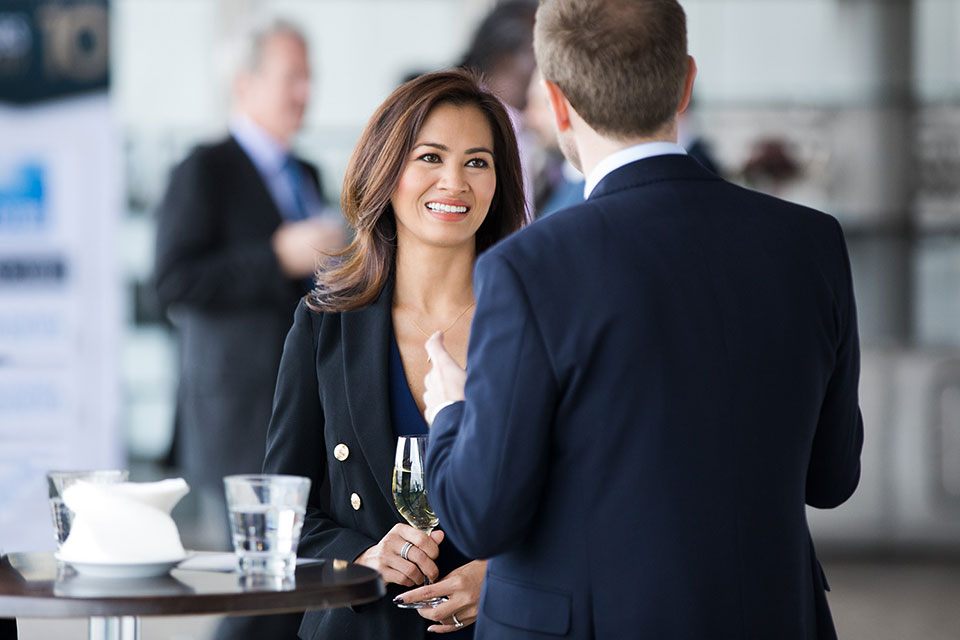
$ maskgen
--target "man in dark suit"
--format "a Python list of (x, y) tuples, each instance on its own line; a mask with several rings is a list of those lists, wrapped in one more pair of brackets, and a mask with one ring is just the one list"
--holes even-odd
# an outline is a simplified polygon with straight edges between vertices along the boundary
[(322, 197), (317, 169), (291, 154), (292, 139), (300, 128), (309, 92), (309, 69), (306, 40), (294, 26), (279, 21), (254, 29), (244, 40), (234, 84), (236, 112), (230, 123), (230, 136), (217, 144), (198, 147), (175, 169), (158, 215), (155, 281), (159, 298), (180, 332), (181, 368), (177, 402), (178, 458), (193, 489), (200, 493), (201, 520), (224, 548), (230, 548), (223, 494), (223, 475), (260, 472), (275, 383), (284, 340), (300, 297), (306, 292), (320, 251), (338, 249), (343, 243), (342, 224), (332, 216), (322, 215)]
[(536, 49), (565, 155), (587, 175), (585, 203), (554, 214), (500, 243), (480, 257), (475, 272), (476, 307), (466, 374), (449, 359), (437, 334), (426, 345), (435, 368), (427, 375), (427, 418), (432, 420), (428, 458), (428, 494), (447, 536), (468, 555), (490, 558), (477, 627), (477, 638), (835, 638), (822, 575), (807, 527), (804, 505), (829, 509), (848, 499), (858, 483), (863, 429), (858, 406), (859, 346), (850, 270), (840, 225), (828, 215), (728, 184), (693, 160), (677, 144), (676, 118), (689, 99), (697, 67), (686, 52), (685, 15), (676, 0), (545, 0), (537, 13)]

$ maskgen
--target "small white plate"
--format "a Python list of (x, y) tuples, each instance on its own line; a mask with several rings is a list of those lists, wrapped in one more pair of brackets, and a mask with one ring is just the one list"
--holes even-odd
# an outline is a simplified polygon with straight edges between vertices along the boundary
[(166, 574), (186, 558), (189, 554), (174, 560), (143, 563), (95, 563), (74, 561), (61, 558), (58, 553), (54, 555), (57, 559), (70, 565), (80, 574), (92, 577), (111, 578), (141, 578), (161, 576)]

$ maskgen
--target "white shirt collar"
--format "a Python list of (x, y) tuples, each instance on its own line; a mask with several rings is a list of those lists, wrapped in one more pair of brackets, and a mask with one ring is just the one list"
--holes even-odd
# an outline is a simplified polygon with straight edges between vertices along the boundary
[(243, 113), (237, 113), (230, 119), (229, 126), (230, 132), (260, 171), (265, 174), (270, 175), (281, 170), (290, 152), (288, 148), (277, 140)]
[(603, 158), (590, 173), (587, 177), (584, 187), (584, 199), (588, 198), (594, 189), (602, 179), (615, 170), (638, 160), (660, 155), (670, 155), (675, 154), (686, 155), (686, 150), (677, 143), (662, 141), (643, 143), (619, 150)]

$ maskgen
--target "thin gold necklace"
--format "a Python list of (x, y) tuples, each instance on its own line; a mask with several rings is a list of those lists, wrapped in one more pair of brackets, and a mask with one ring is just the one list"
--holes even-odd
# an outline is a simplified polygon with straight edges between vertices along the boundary
[[(457, 316), (447, 327), (441, 331), (445, 333), (455, 326), (458, 321), (477, 303), (472, 302), (460, 312)], [(416, 329), (425, 337), (429, 338), (432, 336), (422, 329), (418, 323), (411, 316), (410, 320)]]

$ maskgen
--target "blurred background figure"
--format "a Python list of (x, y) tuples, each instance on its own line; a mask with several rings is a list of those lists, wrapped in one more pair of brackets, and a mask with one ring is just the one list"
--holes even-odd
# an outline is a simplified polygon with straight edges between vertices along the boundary
[(564, 158), (560, 150), (552, 112), (547, 97), (546, 91), (539, 73), (534, 73), (529, 84), (526, 105), (524, 112), (524, 123), (528, 132), (533, 136), (537, 146), (535, 152), (531, 152), (528, 157), (530, 164), (528, 171), (532, 173), (534, 190), (533, 199), (535, 217), (540, 218), (556, 211), (579, 203), (584, 200), (584, 176)]
[(281, 351), (298, 300), (308, 289), (320, 252), (340, 249), (344, 243), (343, 227), (333, 214), (326, 213), (317, 169), (291, 153), (292, 140), (300, 128), (310, 92), (310, 74), (305, 37), (293, 24), (278, 20), (249, 30), (238, 45), (237, 66), (232, 85), (235, 109), (226, 138), (214, 144), (198, 146), (174, 171), (157, 216), (155, 283), (158, 297), (179, 331), (181, 363), (177, 400), (175, 458), (199, 498), (204, 531), (211, 547), (230, 548), (221, 477), (231, 474), (259, 472), (263, 460), (266, 432)]
[(470, 45), (457, 66), (473, 70), (481, 75), (485, 83), (504, 103), (517, 132), (527, 204), (528, 215), (532, 215), (534, 210), (533, 202), (534, 184), (532, 166), (539, 151), (539, 145), (534, 134), (526, 129), (523, 118), (523, 111), (527, 104), (527, 93), (531, 78), (534, 74), (536, 66), (533, 50), (533, 28), (535, 15), (538, 4), (538, 0), (505, 0), (494, 5), (481, 21), (473, 33)]
[[(340, 250), (345, 238), (342, 222), (325, 210), (318, 169), (292, 154), (292, 140), (300, 129), (310, 92), (310, 72), (306, 39), (293, 23), (276, 20), (251, 28), (237, 44), (233, 90), (235, 108), (229, 124), (229, 136), (215, 144), (198, 146), (174, 171), (158, 214), (155, 275), (158, 298), (179, 330), (181, 366), (177, 400), (173, 457), (198, 496), (200, 532), (214, 548), (231, 549), (222, 481), (224, 475), (259, 472), (263, 463), (266, 435), (281, 352), (299, 298), (309, 290), (321, 253)], [(226, 618), (216, 630), (218, 639), (295, 638), (301, 615)]]
[(527, 99), (527, 86), (536, 66), (533, 50), (533, 27), (535, 14), (538, 4), (537, 0), (507, 0), (497, 3), (480, 23), (474, 32), (470, 45), (458, 66), (468, 68), (481, 73), (487, 85), (512, 111), (512, 116), (516, 117), (525, 107)]
[(779, 138), (765, 137), (754, 141), (751, 147), (750, 152), (740, 172), (743, 181), (747, 186), (776, 195), (780, 194), (787, 184), (801, 177), (802, 171), (800, 163), (796, 157), (796, 153), (789, 141)]
[(710, 171), (718, 175), (722, 174), (715, 158), (710, 142), (701, 134), (700, 127), (696, 112), (696, 101), (692, 98), (690, 103), (685, 111), (678, 117), (678, 128), (679, 144), (684, 147), (689, 155)]

